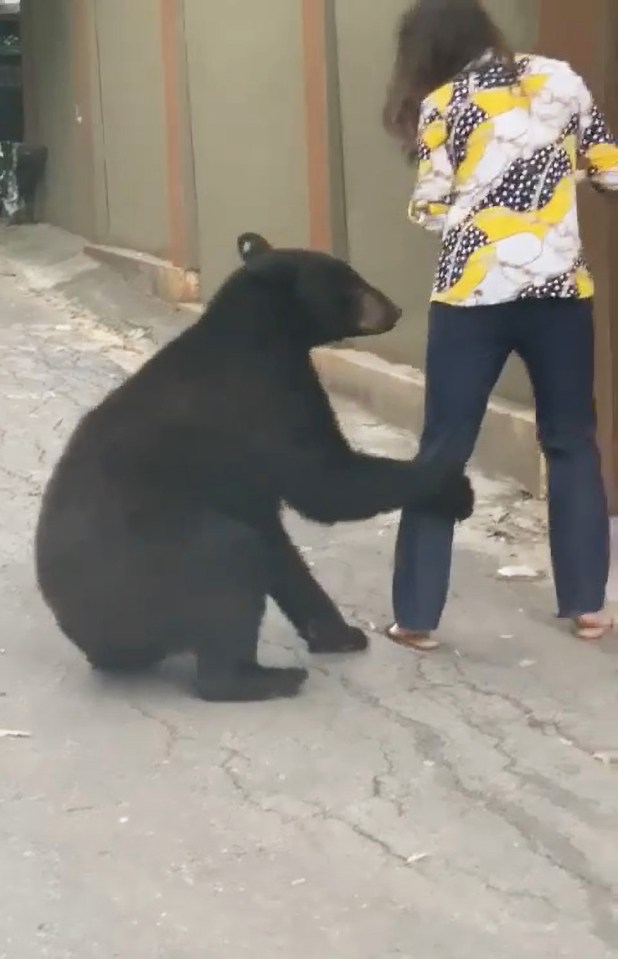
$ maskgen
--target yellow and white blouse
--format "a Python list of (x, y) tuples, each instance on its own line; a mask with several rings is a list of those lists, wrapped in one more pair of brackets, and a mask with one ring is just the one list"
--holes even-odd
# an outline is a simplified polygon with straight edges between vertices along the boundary
[(618, 146), (583, 80), (566, 63), (537, 56), (517, 56), (517, 86), (507, 68), (487, 54), (476, 65), (433, 93), (424, 101), (421, 111), (418, 146), (419, 161), (418, 180), (409, 210), (410, 220), (442, 235), (442, 244), (432, 300), (460, 306), (486, 305), (528, 298), (590, 298), (593, 294), (593, 281), (582, 255), (576, 200), (576, 168), (580, 158), (593, 185), (602, 190), (618, 190)]

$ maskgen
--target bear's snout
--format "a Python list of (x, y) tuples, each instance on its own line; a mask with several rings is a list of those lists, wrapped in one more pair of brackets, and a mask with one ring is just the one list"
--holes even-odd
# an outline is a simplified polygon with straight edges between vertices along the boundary
[(374, 335), (388, 332), (394, 328), (402, 315), (402, 310), (377, 290), (365, 290), (362, 295), (359, 323), (359, 332), (363, 335)]

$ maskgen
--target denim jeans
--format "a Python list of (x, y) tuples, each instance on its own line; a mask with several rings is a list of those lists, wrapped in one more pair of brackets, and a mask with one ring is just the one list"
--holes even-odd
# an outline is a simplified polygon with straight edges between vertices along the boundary
[[(594, 367), (594, 338), (591, 300), (542, 299), (479, 307), (455, 307), (435, 303), (431, 304), (426, 369), (426, 409), (419, 455), (428, 458), (438, 455), (466, 463), (472, 454), (491, 393), (511, 352), (519, 355), (527, 368), (535, 396), (539, 440), (547, 459), (550, 541), (559, 615), (567, 618), (603, 609), (609, 568), (609, 518), (596, 441), (596, 422), (593, 391)], [(438, 626), (447, 597), (452, 553), (453, 525), (431, 516), (403, 510), (397, 540), (393, 589), (394, 619), (404, 629), (429, 632)]]

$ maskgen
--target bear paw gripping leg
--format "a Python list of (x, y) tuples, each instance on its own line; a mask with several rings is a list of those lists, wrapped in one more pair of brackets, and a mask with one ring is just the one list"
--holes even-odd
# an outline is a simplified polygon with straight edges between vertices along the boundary
[(304, 636), (311, 654), (328, 654), (361, 652), (366, 650), (369, 644), (367, 636), (361, 629), (349, 626), (345, 622), (319, 623), (310, 624)]
[(466, 520), (472, 515), (474, 504), (474, 492), (470, 481), (460, 467), (446, 465), (440, 462), (428, 462), (418, 466), (418, 486), (415, 492), (415, 508), (425, 510), (452, 522)]
[(262, 701), (279, 698), (290, 698), (297, 695), (308, 676), (307, 670), (300, 668), (287, 668), (283, 669), (263, 667), (257, 664), (249, 664), (237, 667), (234, 671), (220, 673), (198, 668), (198, 695), (204, 700), (212, 702), (239, 702)]

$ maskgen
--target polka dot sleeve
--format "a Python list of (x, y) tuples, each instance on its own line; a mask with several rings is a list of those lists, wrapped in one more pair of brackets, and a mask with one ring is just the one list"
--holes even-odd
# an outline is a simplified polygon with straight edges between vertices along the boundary
[(612, 134), (604, 117), (583, 80), (578, 77), (579, 101), (578, 151), (585, 164), (587, 174), (593, 185), (601, 190), (618, 190), (618, 143)]
[(433, 232), (442, 233), (453, 198), (454, 173), (447, 148), (447, 132), (445, 118), (429, 101), (425, 101), (421, 110), (418, 139), (418, 173), (416, 186), (409, 207), (409, 217), (411, 221)]

